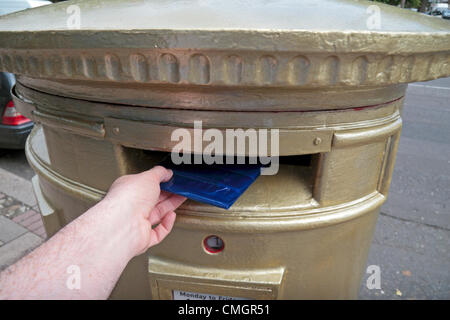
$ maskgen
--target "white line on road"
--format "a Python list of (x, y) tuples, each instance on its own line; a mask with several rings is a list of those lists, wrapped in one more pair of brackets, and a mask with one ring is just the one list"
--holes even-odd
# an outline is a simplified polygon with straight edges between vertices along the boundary
[(407, 93), (417, 94), (424, 95), (430, 95), (436, 97), (447, 99), (450, 99), (450, 88), (437, 86), (433, 86), (418, 84), (409, 84), (408, 87)]
[(450, 90), (450, 88), (445, 87), (433, 86), (423, 85), (415, 84), (411, 84), (408, 86), (417, 87), (421, 87), (435, 89), (446, 90)]

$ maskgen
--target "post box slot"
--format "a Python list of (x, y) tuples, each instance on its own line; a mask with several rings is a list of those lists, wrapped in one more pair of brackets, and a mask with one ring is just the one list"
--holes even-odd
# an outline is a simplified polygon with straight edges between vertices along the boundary
[[(278, 172), (274, 175), (262, 175), (253, 183), (227, 212), (253, 212), (256, 210), (254, 204), (258, 202), (258, 208), (265, 208), (269, 211), (276, 210), (291, 210), (302, 209), (308, 207), (317, 206), (317, 202), (313, 198), (313, 188), (316, 180), (317, 166), (320, 154), (309, 154), (307, 155), (283, 156), (279, 157), (279, 167)], [(166, 152), (123, 147), (124, 153), (127, 160), (126, 173), (138, 173), (149, 169), (158, 164), (171, 154)], [(188, 201), (183, 207), (198, 211), (210, 211), (223, 210), (192, 201)], [(245, 163), (249, 163), (250, 157), (244, 157)], [(277, 193), (272, 191), (277, 189)]]
[[(170, 153), (161, 151), (147, 150), (133, 148), (127, 147), (123, 147), (124, 152), (126, 153), (129, 160), (134, 159), (134, 164), (139, 166), (135, 168), (139, 171), (147, 170), (156, 165), (168, 157), (170, 157)], [(303, 167), (310, 167), (314, 165), (314, 161), (318, 154), (308, 154), (304, 155), (299, 155), (279, 156), (279, 165), (289, 165)], [(259, 163), (260, 159), (251, 157), (235, 157), (233, 159), (233, 163), (238, 163), (238, 158), (244, 164)], [(194, 155), (190, 153), (188, 156), (192, 165), (196, 165)]]

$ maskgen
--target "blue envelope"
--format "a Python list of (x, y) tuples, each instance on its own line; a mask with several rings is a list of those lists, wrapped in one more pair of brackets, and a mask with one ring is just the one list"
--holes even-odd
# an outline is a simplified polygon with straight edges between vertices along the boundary
[(184, 164), (174, 165), (169, 158), (161, 162), (161, 165), (173, 171), (173, 177), (167, 182), (161, 184), (161, 190), (181, 195), (196, 201), (226, 209), (230, 208), (233, 204), (258, 177), (260, 174), (262, 165), (258, 164), (237, 164), (229, 165), (225, 164), (221, 165), (217, 164), (210, 165), (204, 164)]

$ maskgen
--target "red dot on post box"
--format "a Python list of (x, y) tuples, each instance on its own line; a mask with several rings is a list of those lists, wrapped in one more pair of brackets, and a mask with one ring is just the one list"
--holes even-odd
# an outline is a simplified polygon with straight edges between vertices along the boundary
[(204, 249), (209, 253), (218, 253), (222, 251), (223, 251), (225, 244), (224, 246), (224, 241), (219, 237), (215, 235), (211, 235), (211, 236), (206, 237), (203, 242)]

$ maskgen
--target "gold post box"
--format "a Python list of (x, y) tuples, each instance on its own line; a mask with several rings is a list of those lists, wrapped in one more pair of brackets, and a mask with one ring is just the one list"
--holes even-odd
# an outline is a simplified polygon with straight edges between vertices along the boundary
[(13, 94), (16, 107), (37, 123), (25, 146), (29, 162), (37, 174), (32, 183), (50, 236), (102, 198), (112, 182), (119, 176), (148, 169), (159, 162), (175, 146), (170, 134), (177, 128), (192, 130), (195, 121), (202, 121), (203, 129), (278, 129), (280, 165), (277, 175), (260, 177), (228, 211), (188, 200), (180, 209), (173, 232), (160, 244), (130, 262), (110, 298), (175, 299), (207, 297), (212, 298), (283, 299), (356, 298), (380, 207), (386, 199), (392, 174), (401, 126), (401, 111), (407, 83), (450, 76), (450, 25), (448, 21), (373, 2), (337, 0), (209, 1), (100, 0), (64, 2), (0, 17), (0, 70), (18, 74)]

